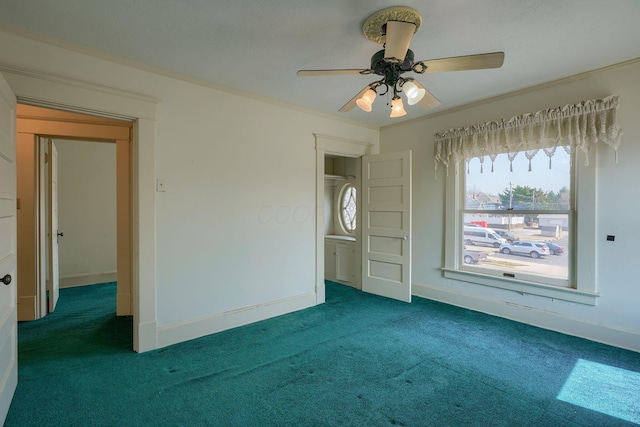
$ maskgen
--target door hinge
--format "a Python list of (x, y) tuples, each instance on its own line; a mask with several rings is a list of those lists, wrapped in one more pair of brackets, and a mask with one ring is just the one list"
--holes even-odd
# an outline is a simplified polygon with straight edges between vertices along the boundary
[(17, 198), (16, 201), (16, 209), (19, 210), (20, 208), (20, 198)]
[(45, 153), (44, 157), (45, 163), (45, 164), (49, 163), (49, 153)]

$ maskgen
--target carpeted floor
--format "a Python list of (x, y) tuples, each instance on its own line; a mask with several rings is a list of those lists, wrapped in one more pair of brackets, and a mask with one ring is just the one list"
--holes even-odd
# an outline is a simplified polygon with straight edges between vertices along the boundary
[(418, 298), (407, 304), (367, 294), (337, 284), (327, 283), (327, 304), (143, 354), (131, 352), (131, 318), (115, 318), (115, 283), (62, 290), (58, 310), (42, 320), (19, 324), (19, 384), (5, 426), (388, 426), (617, 426), (640, 425), (640, 354)]

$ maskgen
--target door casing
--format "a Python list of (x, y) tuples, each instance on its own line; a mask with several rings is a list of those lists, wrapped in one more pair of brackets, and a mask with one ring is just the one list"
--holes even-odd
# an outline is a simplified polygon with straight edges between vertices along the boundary
[(35, 188), (32, 200), (27, 200), (24, 193), (21, 198), (21, 206), (36, 207), (20, 214), (25, 216), (19, 225), (19, 239), (21, 246), (18, 251), (19, 272), (32, 280), (22, 280), (19, 285), (20, 302), (18, 308), (18, 320), (34, 320), (45, 316), (47, 311), (46, 292), (46, 272), (47, 266), (45, 262), (46, 236), (44, 232), (47, 215), (44, 200), (46, 192), (44, 177), (44, 157), (39, 149), (41, 137), (88, 140), (116, 144), (117, 172), (117, 287), (116, 308), (118, 316), (132, 315), (132, 247), (131, 174), (132, 134), (133, 122), (104, 118), (27, 105), (17, 104), (17, 122), (18, 146), (23, 145), (35, 146), (34, 160), (22, 158), (22, 163), (35, 164), (35, 187), (27, 172), (21, 174), (17, 180), (29, 180), (29, 189)]
[(156, 290), (155, 183), (155, 131), (156, 109), (159, 100), (153, 97), (101, 85), (75, 78), (69, 78), (34, 70), (0, 65), (0, 70), (20, 103), (112, 118), (130, 120), (134, 121), (133, 132), (132, 156), (133, 220), (132, 226), (133, 254), (132, 276), (133, 306), (133, 351), (142, 352), (157, 348)]
[[(335, 155), (345, 157), (359, 158), (366, 154), (373, 154), (374, 143), (354, 140), (314, 133), (316, 145), (316, 262), (316, 304), (325, 303), (324, 264), (324, 183), (325, 155)], [(355, 264), (354, 268), (356, 272), (354, 286), (361, 290), (361, 254), (362, 248), (361, 227), (356, 227)], [(361, 179), (360, 162), (357, 162), (356, 171), (356, 181), (355, 185), (357, 189), (361, 189)], [(357, 197), (357, 224), (362, 224), (361, 197)]]

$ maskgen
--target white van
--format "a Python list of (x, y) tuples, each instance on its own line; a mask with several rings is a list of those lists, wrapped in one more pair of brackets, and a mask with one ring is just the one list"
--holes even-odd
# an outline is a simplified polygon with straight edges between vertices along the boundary
[(499, 248), (502, 244), (507, 243), (506, 239), (500, 236), (490, 229), (479, 227), (471, 227), (465, 226), (463, 231), (464, 235), (464, 240), (465, 244), (487, 245)]

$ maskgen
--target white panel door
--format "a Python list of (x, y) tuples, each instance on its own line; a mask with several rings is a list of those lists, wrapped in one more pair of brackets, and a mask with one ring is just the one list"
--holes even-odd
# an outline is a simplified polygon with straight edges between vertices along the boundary
[(16, 159), (15, 96), (0, 73), (0, 425), (4, 424), (17, 384), (17, 320), (16, 303), (17, 299), (16, 274), (16, 242), (17, 236), (16, 213)]
[(50, 138), (47, 146), (48, 166), (48, 188), (47, 195), (48, 199), (47, 204), (49, 210), (48, 215), (48, 227), (49, 233), (48, 235), (49, 255), (47, 288), (48, 294), (48, 313), (54, 312), (59, 296), (59, 277), (58, 244), (58, 158), (56, 146)]
[(411, 176), (411, 151), (364, 156), (362, 162), (362, 216), (363, 220), (362, 237), (362, 290), (368, 292), (411, 303), (411, 207), (412, 203)]

